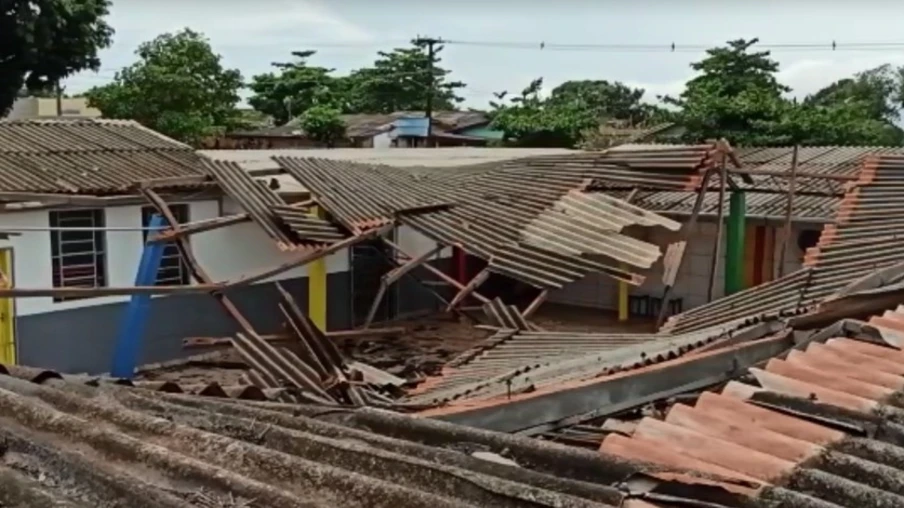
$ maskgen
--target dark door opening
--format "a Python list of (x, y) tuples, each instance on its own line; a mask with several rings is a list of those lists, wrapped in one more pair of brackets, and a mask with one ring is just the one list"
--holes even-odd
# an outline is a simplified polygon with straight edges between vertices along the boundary
[[(392, 253), (388, 246), (380, 240), (369, 240), (356, 245), (350, 249), (351, 297), (352, 315), (355, 326), (363, 325), (374, 299), (378, 294), (382, 278), (387, 273), (395, 267), (390, 260)], [(396, 318), (397, 311), (397, 294), (395, 284), (385, 292), (374, 318), (374, 323), (388, 321)]]

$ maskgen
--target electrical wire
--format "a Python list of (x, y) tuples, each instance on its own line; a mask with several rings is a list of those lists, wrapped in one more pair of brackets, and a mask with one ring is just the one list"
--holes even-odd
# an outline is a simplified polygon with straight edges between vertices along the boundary
[[(701, 52), (718, 46), (721, 44), (709, 44), (666, 42), (655, 44), (615, 43), (565, 43), (540, 41), (504, 41), (453, 39), (436, 38), (439, 43), (449, 46), (467, 46), (487, 48), (553, 51), (641, 52), (681, 53), (686, 52)], [(904, 41), (885, 41), (849, 42), (834, 40), (820, 42), (768, 43), (757, 43), (753, 49), (793, 51), (828, 51), (832, 52), (847, 51), (884, 51), (904, 49)], [(364, 43), (331, 43), (305, 42), (298, 45), (313, 48), (370, 48), (401, 44), (405, 41), (392, 40)]]

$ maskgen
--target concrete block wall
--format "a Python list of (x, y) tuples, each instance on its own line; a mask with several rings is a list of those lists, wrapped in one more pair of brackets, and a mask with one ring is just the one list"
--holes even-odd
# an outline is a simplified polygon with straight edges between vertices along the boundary
[[(717, 233), (717, 225), (713, 220), (697, 223), (691, 234), (684, 260), (676, 278), (676, 284), (672, 291), (672, 298), (681, 298), (684, 310), (708, 303), (709, 278), (713, 263), (713, 247)], [(617, 309), (617, 281), (603, 274), (594, 273), (559, 290), (551, 292), (549, 301), (563, 304), (611, 310)], [(640, 295), (661, 296), (664, 290), (662, 279), (663, 266), (661, 257), (646, 274), (646, 280), (641, 286), (629, 288), (629, 295)], [(785, 275), (802, 267), (803, 252), (798, 248), (797, 239), (799, 232), (806, 229), (821, 230), (821, 225), (807, 225), (792, 227), (792, 236), (785, 262)], [(660, 229), (654, 229), (645, 231), (628, 231), (632, 235), (660, 246), (663, 255), (668, 244), (678, 239), (678, 234)], [(716, 267), (713, 299), (724, 296), (724, 258), (726, 238), (723, 231), (721, 257)], [(776, 241), (775, 258), (778, 263), (780, 250)]]

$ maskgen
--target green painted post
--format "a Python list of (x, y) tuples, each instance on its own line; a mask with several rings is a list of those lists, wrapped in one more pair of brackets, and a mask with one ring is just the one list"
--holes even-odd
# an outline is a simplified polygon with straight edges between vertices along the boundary
[(724, 284), (725, 294), (730, 295), (743, 289), (744, 281), (745, 226), (746, 218), (746, 201), (744, 192), (736, 190), (731, 192), (727, 230), (727, 240), (725, 264)]

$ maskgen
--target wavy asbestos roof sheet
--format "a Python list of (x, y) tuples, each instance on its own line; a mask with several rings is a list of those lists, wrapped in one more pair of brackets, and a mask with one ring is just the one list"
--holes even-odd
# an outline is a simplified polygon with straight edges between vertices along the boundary
[[(489, 261), (489, 269), (542, 288), (559, 288), (596, 270), (636, 284), (643, 280), (640, 276), (619, 268), (616, 263), (606, 263), (584, 255), (596, 254), (639, 268), (648, 268), (660, 255), (659, 247), (621, 234), (619, 229), (631, 224), (656, 225), (674, 229), (678, 223), (654, 215), (607, 196), (580, 193), (597, 173), (592, 165), (580, 170), (563, 169), (559, 166), (531, 166), (533, 159), (495, 167), (484, 165), (471, 171), (440, 172), (435, 170), (417, 170), (319, 160), (279, 158), (278, 162), (297, 178), (336, 219), (351, 228), (363, 229), (377, 227), (396, 220), (443, 244), (461, 246), (465, 251)], [(688, 180), (699, 163), (697, 156), (671, 172), (685, 172), (682, 178)], [(575, 242), (593, 246), (593, 250), (587, 253), (574, 251)], [(560, 216), (564, 212), (575, 218), (563, 223)], [(602, 230), (598, 224), (609, 224), (613, 231)], [(574, 223), (579, 220), (587, 227), (575, 228)]]
[[(697, 193), (692, 191), (639, 191), (631, 203), (646, 210), (660, 214), (688, 216), (692, 213)], [(842, 199), (841, 195), (837, 196), (796, 195), (793, 203), (792, 220), (796, 222), (819, 223), (833, 222)], [(787, 194), (750, 191), (746, 193), (747, 218), (774, 220), (784, 220), (787, 207)], [(709, 192), (705, 193), (700, 212), (701, 216), (713, 217), (718, 215), (718, 192)], [(607, 192), (614, 197), (623, 198), (631, 192), (623, 189)], [(723, 206), (724, 216), (728, 215), (729, 204), (727, 199)]]
[(438, 208), (451, 204), (407, 174), (402, 174), (377, 166), (333, 161), (325, 159), (308, 159), (276, 158), (277, 162), (316, 196), (319, 203), (341, 223), (353, 231), (370, 229), (390, 223), (398, 212)]
[[(760, 368), (749, 369), (753, 384), (732, 381), (719, 393), (704, 393), (692, 404), (674, 404), (663, 419), (643, 418), (629, 436), (612, 434), (603, 441), (600, 452), (667, 466), (683, 465), (692, 470), (720, 475), (724, 488), (761, 501), (764, 490), (777, 485), (797, 494), (797, 500), (780, 506), (847, 507), (876, 506), (904, 506), (904, 450), (900, 447), (904, 440), (904, 358), (898, 339), (894, 347), (885, 342), (841, 336), (795, 349), (782, 359), (773, 358)], [(887, 314), (881, 324), (892, 327), (878, 335), (894, 337), (904, 331), (904, 315), (900, 310)]]
[(450, 362), (440, 377), (429, 379), (421, 385), (411, 398), (411, 402), (436, 404), (451, 403), (443, 412), (455, 411), (455, 400), (462, 400), (461, 409), (468, 409), (477, 401), (485, 405), (505, 404), (506, 396), (565, 385), (569, 383), (599, 378), (674, 358), (717, 339), (725, 332), (718, 328), (680, 335), (591, 333), (501, 330), (471, 351)]
[(685, 493), (708, 489), (698, 483), (706, 479), (681, 472), (686, 469), (654, 466), (608, 454), (569, 448), (536, 440), (377, 410), (225, 399), (150, 391), (112, 384), (89, 386), (53, 377), (35, 379), (0, 373), (0, 501), (6, 506), (55, 506), (78, 507), (119, 506), (158, 508), (213, 507), (334, 508), (456, 508), (479, 507), (524, 508), (631, 508), (655, 506), (653, 499), (667, 499), (676, 488)]
[(732, 321), (743, 323), (759, 320), (767, 316), (788, 315), (802, 313), (866, 274), (904, 261), (904, 238), (896, 232), (904, 226), (904, 172), (904, 155), (884, 155), (863, 157), (860, 149), (858, 179), (841, 201), (833, 224), (826, 224), (816, 246), (808, 250), (804, 259), (804, 268), (781, 279), (728, 296), (670, 318), (663, 330), (688, 331)]
[(619, 233), (626, 227), (634, 225), (649, 227), (659, 226), (675, 232), (680, 229), (681, 224), (602, 193), (586, 193), (572, 190), (541, 213), (524, 228), (522, 237), (526, 243), (551, 251), (577, 255), (599, 255), (621, 260), (627, 260), (631, 265), (648, 269), (660, 256), (658, 249), (654, 250), (647, 243)]
[[(189, 147), (145, 128), (135, 122), (107, 120), (13, 120), (0, 122), (0, 191), (63, 193), (96, 193), (100, 194), (123, 193), (140, 181), (146, 180), (203, 176), (202, 158)], [(198, 183), (182, 187), (198, 188)]]
[(327, 245), (344, 239), (346, 235), (337, 227), (328, 221), (308, 214), (303, 210), (290, 206), (275, 192), (264, 183), (253, 178), (235, 162), (205, 160), (203, 165), (206, 171), (212, 175), (225, 193), (235, 200), (239, 205), (277, 244), (282, 250), (290, 250), (299, 247), (305, 248)]

